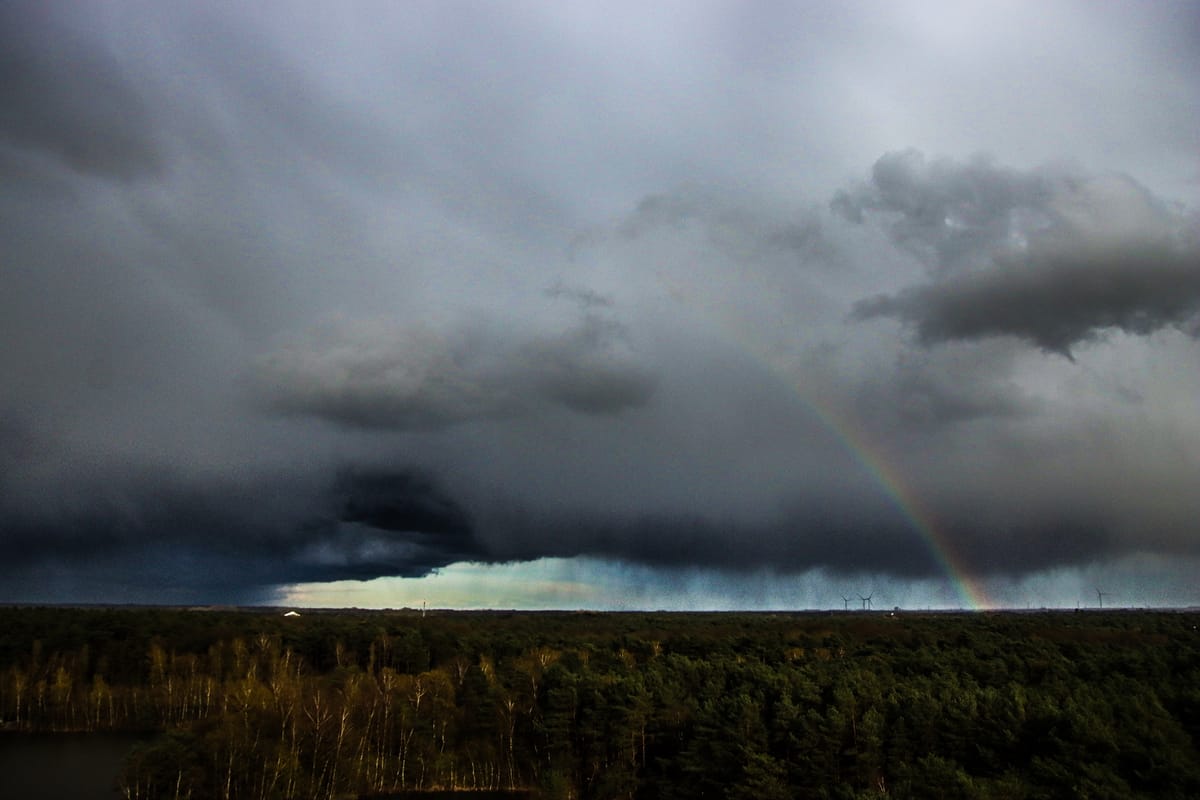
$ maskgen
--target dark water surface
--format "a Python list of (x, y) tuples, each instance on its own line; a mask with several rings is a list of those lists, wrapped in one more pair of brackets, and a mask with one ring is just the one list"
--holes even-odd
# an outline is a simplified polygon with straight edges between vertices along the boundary
[(0, 797), (4, 800), (112, 800), (119, 797), (114, 786), (125, 758), (136, 743), (146, 740), (145, 736), (122, 734), (92, 733), (39, 734), (0, 732)]

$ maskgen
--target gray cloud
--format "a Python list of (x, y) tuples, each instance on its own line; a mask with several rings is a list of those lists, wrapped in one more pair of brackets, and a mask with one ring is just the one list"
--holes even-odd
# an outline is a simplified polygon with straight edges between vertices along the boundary
[(603, 5), (346, 4), (337, 11), (119, 0), (106, 4), (8, 3), (0, 13), (0, 480), (0, 578), (7, 598), (266, 600), (287, 583), (423, 574), (452, 563), (592, 555), (672, 573), (698, 565), (740, 574), (879, 571), (902, 583), (941, 575), (921, 524), (981, 573), (1025, 577), (1044, 569), (1089, 570), (1139, 553), (1159, 561), (1197, 556), (1197, 307), (1195, 189), (1196, 54), (1181, 5), (995, 4), (963, 11), (902, 3), (866, 13), (840, 4), (614, 11)]
[(538, 393), (543, 397), (580, 413), (593, 414), (612, 414), (646, 405), (654, 391), (654, 381), (650, 372), (618, 349), (624, 329), (617, 323), (589, 314), (579, 326), (557, 336), (539, 338), (520, 347), (519, 358), (525, 367), (518, 371), (529, 373)]
[(881, 428), (893, 430), (929, 430), (984, 421), (1012, 420), (1035, 415), (1039, 409), (1039, 402), (1011, 378), (1014, 356), (1011, 348), (1002, 343), (989, 343), (985, 346), (961, 343), (934, 349), (901, 350), (892, 363), (871, 371), (853, 383), (853, 404), (859, 416), (872, 420)]
[(867, 209), (899, 216), (888, 228), (893, 241), (923, 257), (933, 269), (934, 283), (860, 301), (854, 305), (853, 318), (895, 317), (913, 325), (922, 344), (1008, 335), (1026, 340), (1047, 351), (1070, 355), (1072, 346), (1095, 339), (1108, 329), (1144, 336), (1171, 325), (1194, 330), (1200, 306), (1200, 245), (1188, 217), (1157, 200), (1135, 181), (1119, 176), (1094, 178), (1046, 173), (1023, 175), (978, 161), (962, 165), (942, 161), (926, 167), (920, 155), (911, 152), (883, 157), (875, 166), (872, 187), (837, 196), (835, 207), (859, 222)]
[(473, 360), (470, 337), (455, 341), (426, 329), (396, 329), (386, 324), (332, 327), (303, 344), (289, 346), (262, 358), (251, 379), (267, 407), (281, 413), (305, 414), (345, 424), (367, 428), (434, 429), (477, 418), (487, 418), (507, 413), (513, 402), (500, 388), (492, 389), (485, 365)]
[(508, 329), (466, 328), (445, 335), (423, 327), (400, 328), (384, 322), (351, 325), (333, 324), (311, 335), (304, 344), (289, 346), (260, 359), (250, 380), (267, 408), (284, 414), (304, 414), (350, 426), (399, 430), (432, 430), (474, 420), (500, 419), (533, 412), (542, 400), (585, 414), (613, 414), (645, 404), (654, 392), (653, 377), (620, 342), (623, 329), (617, 322), (588, 313), (579, 324), (560, 333), (512, 341)]
[(874, 165), (869, 183), (837, 193), (830, 205), (835, 212), (860, 224), (868, 213), (880, 213), (885, 217), (890, 237), (899, 246), (913, 253), (940, 275), (975, 267), (1022, 232), (1046, 223), (1046, 207), (1053, 194), (1053, 181), (1050, 175), (1035, 173), (1025, 174), (996, 165), (992, 160), (979, 155), (965, 164), (943, 159), (930, 162), (917, 150), (909, 150), (885, 154)]
[[(86, 19), (74, 19), (78, 10), (54, 4), (18, 1), (4, 4), (0, 14), (0, 100), (0, 140), (10, 146), (51, 155), (76, 171), (126, 180), (156, 174), (162, 167), (162, 157), (155, 139), (155, 123), (144, 98), (123, 73), (121, 66), (105, 46), (86, 35)], [(0, 169), (6, 159), (0, 151)]]
[(1072, 346), (1094, 340), (1109, 329), (1142, 336), (1172, 325), (1194, 331), (1200, 312), (1200, 252), (1154, 245), (1114, 251), (1085, 250), (1055, 254), (1040, 253), (1024, 262), (1000, 263), (992, 270), (857, 303), (853, 313), (858, 320), (891, 315), (914, 325), (920, 340), (926, 344), (955, 340), (1007, 335), (1022, 338), (1045, 350), (1070, 356)]
[(579, 287), (572, 287), (565, 284), (561, 280), (545, 290), (546, 296), (555, 299), (567, 299), (576, 302), (582, 309), (587, 310), (610, 307), (614, 305), (612, 298), (587, 288)]
[(733, 257), (769, 261), (774, 257), (785, 256), (794, 264), (828, 261), (837, 257), (837, 251), (824, 233), (820, 216), (806, 208), (789, 214), (767, 213), (754, 199), (719, 193), (688, 185), (675, 191), (655, 194), (643, 198), (618, 226), (620, 234), (633, 240), (666, 231), (685, 233), (692, 227), (697, 228), (706, 244)]
[(37, 503), (17, 503), (14, 497), (0, 497), (0, 514), (5, 520), (5, 536), (0, 545), (5, 600), (18, 599), (23, 591), (38, 595), (47, 581), (46, 564), (54, 565), (51, 583), (68, 598), (102, 600), (118, 589), (134, 599), (182, 602), (268, 602), (275, 585), (292, 582), (367, 579), (383, 575), (417, 576), (454, 562), (488, 557), (475, 541), (470, 516), (424, 470), (363, 465), (301, 480), (198, 483), (175, 476), (127, 474), (93, 487), (76, 502), (64, 504), (61, 498), (42, 497)]

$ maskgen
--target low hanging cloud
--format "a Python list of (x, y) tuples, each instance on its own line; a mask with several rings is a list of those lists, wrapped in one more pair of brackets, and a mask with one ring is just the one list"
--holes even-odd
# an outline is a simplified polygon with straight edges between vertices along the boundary
[(863, 221), (865, 212), (877, 212), (890, 219), (889, 234), (897, 244), (923, 257), (929, 268), (931, 283), (858, 301), (850, 314), (855, 321), (890, 316), (911, 325), (922, 345), (1009, 335), (1070, 358), (1073, 346), (1099, 339), (1108, 330), (1143, 336), (1171, 326), (1195, 334), (1200, 316), (1200, 240), (1194, 230), (1195, 220), (1155, 199), (1144, 187), (1123, 176), (1086, 177), (1038, 172), (1023, 175), (982, 162), (925, 164), (918, 153), (885, 156), (876, 165), (871, 186), (835, 198), (834, 208), (854, 221)]
[(301, 570), (317, 575), (315, 581), (348, 578), (367, 579), (383, 575), (420, 576), (453, 562), (483, 559), (487, 555), (476, 540), (474, 527), (468, 511), (448, 494), (429, 473), (418, 469), (362, 467), (341, 471), (329, 495), (331, 518), (313, 523), (320, 534), (303, 546), (295, 559)]
[(67, 499), (66, 491), (21, 502), (0, 490), (0, 518), (5, 519), (5, 536), (0, 542), (0, 573), (7, 599), (24, 593), (35, 596), (58, 578), (69, 582), (76, 597), (102, 596), (115, 584), (123, 584), (130, 600), (160, 602), (165, 598), (188, 602), (220, 596), (236, 603), (269, 601), (271, 585), (303, 581), (364, 580), (384, 575), (420, 576), (457, 561), (487, 559), (468, 510), (449, 495), (438, 479), (420, 467), (362, 464), (319, 470), (300, 476), (202, 482), (182, 474), (152, 474), (145, 469), (120, 470)]
[(624, 328), (617, 322), (589, 313), (578, 323), (558, 333), (515, 338), (510, 332), (464, 326), (447, 334), (424, 326), (400, 326), (380, 321), (332, 324), (312, 333), (301, 343), (281, 348), (259, 360), (250, 379), (262, 404), (272, 412), (316, 417), (349, 427), (406, 431), (443, 429), (473, 420), (495, 420), (524, 415), (546, 403), (590, 415), (612, 415), (646, 404), (654, 393), (654, 378), (622, 341)]

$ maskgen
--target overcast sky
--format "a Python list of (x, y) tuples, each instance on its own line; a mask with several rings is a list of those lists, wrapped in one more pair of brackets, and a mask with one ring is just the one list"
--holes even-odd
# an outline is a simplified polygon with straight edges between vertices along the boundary
[(1094, 605), (1182, 605), (1200, 602), (1200, 10), (1194, 2), (1029, 2), (337, 3), (26, 2), (0, 4), (0, 600), (395, 606), (662, 608), (842, 607), (873, 591), (875, 606)]

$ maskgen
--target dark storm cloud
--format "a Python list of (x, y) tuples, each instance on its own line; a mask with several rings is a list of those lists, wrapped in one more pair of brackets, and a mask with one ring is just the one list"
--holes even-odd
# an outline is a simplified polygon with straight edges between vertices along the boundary
[(900, 350), (892, 363), (862, 376), (854, 386), (853, 401), (857, 414), (882, 428), (896, 430), (931, 430), (977, 422), (1018, 419), (1036, 414), (1039, 402), (1014, 382), (1010, 374), (1013, 360), (1012, 348), (993, 343), (980, 347), (973, 344), (929, 349)]
[(951, 557), (956, 565), (978, 575), (1014, 575), (1108, 557), (1121, 551), (1122, 545), (1112, 540), (1108, 519), (1094, 509), (1047, 502), (1040, 507), (1001, 511), (998, 497), (976, 496), (970, 509), (961, 497), (943, 505), (932, 542), (927, 521), (916, 523), (878, 492), (860, 485), (853, 505), (842, 495), (796, 490), (790, 506), (756, 521), (689, 513), (541, 515), (509, 506), (488, 522), (505, 533), (491, 557), (506, 560), (529, 560), (549, 556), (592, 556), (663, 567), (693, 566), (747, 572), (767, 567), (784, 572), (799, 572), (818, 567), (837, 573), (874, 572), (909, 578), (923, 578), (942, 574), (942, 560)]
[[(902, 503), (928, 510), (943, 538), (980, 571), (1019, 574), (1143, 553), (1195, 556), (1197, 343), (1197, 251), (1188, 169), (1194, 170), (1195, 54), (1172, 7), (990, 4), (963, 11), (901, 3), (863, 12), (840, 4), (705, 6), (615, 13), (605, 4), (346, 4), (333, 8), (119, 1), (6, 4), (0, 16), (0, 576), (8, 598), (267, 600), (277, 584), (427, 573), (449, 564), (588, 555), (656, 565), (786, 573), (818, 568), (928, 577), (941, 568)], [(1032, 167), (1067, 153), (1089, 166)], [(887, 150), (912, 142), (951, 159)], [(1080, 359), (1046, 358), (1029, 344)]]
[(495, 419), (530, 413), (540, 399), (585, 414), (609, 415), (644, 405), (654, 392), (654, 380), (622, 345), (622, 325), (588, 312), (578, 324), (560, 333), (513, 340), (508, 331), (468, 328), (444, 334), (427, 328), (400, 328), (386, 323), (352, 326), (331, 325), (302, 344), (285, 348), (261, 359), (251, 379), (267, 408), (280, 413), (307, 415), (349, 426), (397, 430), (434, 430), (469, 421)]
[(962, 164), (942, 160), (929, 164), (915, 151), (885, 156), (875, 165), (870, 186), (837, 196), (834, 208), (859, 223), (867, 210), (889, 218), (888, 229), (893, 242), (923, 258), (931, 266), (932, 283), (856, 302), (852, 318), (895, 317), (913, 325), (922, 344), (1000, 336), (1017, 336), (1043, 349), (1069, 356), (1074, 345), (1092, 341), (1110, 329), (1143, 336), (1169, 326), (1194, 331), (1200, 307), (1200, 240), (1193, 228), (1195, 221), (1157, 199), (1133, 180), (1120, 176), (1092, 177), (1046, 171), (1023, 174), (979, 160)]
[(93, 488), (73, 503), (56, 496), (18, 503), (11, 497), (0, 497), (0, 513), (6, 532), (0, 543), (0, 575), (5, 587), (1, 600), (19, 599), (22, 590), (37, 593), (45, 564), (53, 564), (56, 585), (66, 598), (103, 599), (118, 590), (145, 601), (166, 590), (174, 602), (261, 601), (269, 599), (272, 587), (282, 583), (374, 578), (383, 575), (419, 576), (450, 563), (487, 557), (477, 543), (468, 513), (439, 487), (435, 479), (420, 469), (361, 467), (339, 469), (322, 481), (242, 483), (216, 482), (206, 486), (148, 475), (129, 475)]
[(922, 543), (917, 532), (883, 505), (873, 504), (850, 510), (837, 500), (811, 498), (803, 509), (779, 516), (768, 523), (714, 518), (700, 514), (584, 515), (539, 518), (534, 515), (517, 514), (495, 522), (505, 528), (505, 549), (499, 554), (518, 561), (542, 557), (584, 555), (664, 567), (695, 566), (746, 572), (767, 566), (784, 571), (798, 571), (818, 565), (837, 571), (880, 570), (908, 576), (929, 574), (938, 568), (934, 556)]
[(340, 476), (334, 492), (343, 499), (338, 517), (341, 521), (360, 524), (376, 529), (402, 532), (417, 531), (462, 539), (469, 536), (470, 522), (463, 508), (437, 488), (430, 476), (412, 471), (372, 471), (350, 470)]
[(251, 379), (267, 408), (282, 414), (304, 414), (362, 428), (435, 429), (478, 418), (488, 418), (503, 414), (510, 401), (499, 392), (489, 390), (481, 367), (469, 361), (472, 349), (470, 340), (454, 340), (427, 329), (404, 330), (387, 326), (347, 330), (338, 325), (314, 336), (308, 342), (288, 347), (263, 358)]
[(648, 370), (618, 350), (623, 339), (624, 327), (615, 321), (589, 314), (579, 325), (561, 335), (536, 339), (519, 348), (519, 360), (530, 374), (530, 380), (542, 397), (580, 413), (596, 415), (609, 415), (640, 407), (650, 401), (654, 391), (654, 378)]
[(476, 542), (473, 523), (466, 509), (440, 487), (435, 479), (423, 470), (369, 467), (357, 467), (340, 471), (331, 494), (331, 517), (312, 522), (310, 539), (300, 545), (297, 554), (279, 567), (296, 573), (274, 583), (372, 578), (387, 575), (414, 577), (458, 561), (487, 559), (488, 555)]
[(1080, 248), (1063, 252), (1033, 253), (1025, 259), (1002, 259), (990, 270), (955, 277), (929, 286), (910, 289), (895, 295), (861, 301), (854, 306), (854, 318), (895, 317), (914, 325), (920, 341), (926, 344), (1007, 335), (1024, 339), (1045, 350), (1070, 356), (1072, 346), (1094, 340), (1108, 330), (1144, 336), (1171, 325), (1194, 331), (1200, 312), (1200, 250), (1149, 243), (1118, 248)]
[[(11, 148), (34, 151), (59, 159), (73, 170), (126, 180), (156, 173), (163, 163), (155, 139), (155, 123), (144, 99), (105, 45), (88, 37), (86, 15), (72, 13), (80, 10), (59, 4), (17, 1), (0, 5), (0, 140)], [(0, 152), (0, 170), (12, 156)]]

